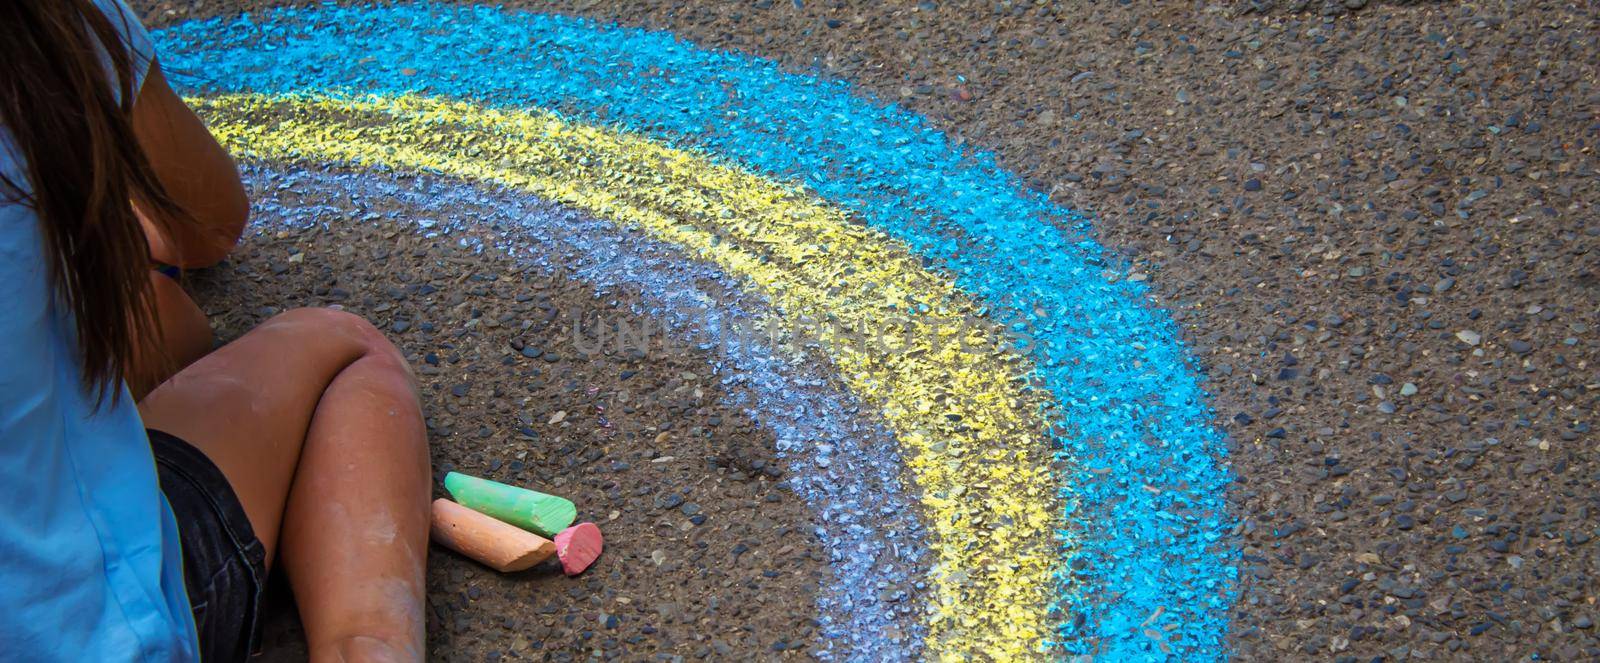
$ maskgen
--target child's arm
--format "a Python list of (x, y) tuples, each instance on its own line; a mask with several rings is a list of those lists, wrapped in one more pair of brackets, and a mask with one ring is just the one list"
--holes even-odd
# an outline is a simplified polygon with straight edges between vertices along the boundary
[(138, 210), (151, 246), (152, 260), (183, 268), (196, 268), (214, 265), (228, 255), (243, 232), (248, 216), (248, 202), (236, 165), (195, 114), (169, 86), (157, 62), (153, 59), (134, 106), (133, 121), (134, 131), (150, 162), (154, 173), (174, 200), (191, 214), (194, 220), (192, 224), (170, 224), (170, 231), (164, 232), (148, 219), (144, 210)]

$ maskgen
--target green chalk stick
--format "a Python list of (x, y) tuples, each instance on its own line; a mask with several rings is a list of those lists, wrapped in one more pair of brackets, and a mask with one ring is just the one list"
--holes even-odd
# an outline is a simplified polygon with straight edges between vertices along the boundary
[(565, 529), (574, 522), (576, 515), (575, 505), (567, 499), (450, 471), (444, 479), (445, 487), (457, 503), (494, 518), (549, 538)]

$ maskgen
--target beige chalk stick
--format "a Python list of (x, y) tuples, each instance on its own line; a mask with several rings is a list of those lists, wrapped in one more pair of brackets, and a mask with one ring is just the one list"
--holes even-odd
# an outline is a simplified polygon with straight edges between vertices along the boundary
[(530, 532), (485, 515), (449, 500), (441, 498), (433, 501), (431, 533), (433, 541), (500, 572), (514, 572), (530, 568), (555, 554), (557, 548), (553, 542)]

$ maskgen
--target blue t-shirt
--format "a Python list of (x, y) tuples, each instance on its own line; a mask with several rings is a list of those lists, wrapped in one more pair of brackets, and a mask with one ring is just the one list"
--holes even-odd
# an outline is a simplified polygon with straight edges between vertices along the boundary
[[(198, 659), (196, 632), (184, 585), (180, 544), (173, 514), (159, 487), (152, 452), (134, 403), (124, 385), (114, 406), (109, 397), (97, 411), (95, 395), (83, 389), (74, 318), (52, 289), (40, 219), (30, 207), (11, 200), (0, 190), (0, 289), (6, 293), (0, 312), (0, 523), (0, 650), (0, 660), (121, 661), (190, 661)], [(149, 37), (122, 0), (97, 0), (133, 52), (137, 90), (154, 54)], [(11, 182), (27, 188), (27, 169), (17, 154), (11, 133), (0, 125), (0, 169)]]

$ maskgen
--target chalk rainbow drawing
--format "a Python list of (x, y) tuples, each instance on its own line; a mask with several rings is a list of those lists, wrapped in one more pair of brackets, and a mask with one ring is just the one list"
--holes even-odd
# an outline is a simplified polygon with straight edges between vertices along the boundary
[[(380, 7), (330, 5), (184, 23), (154, 33), (163, 64), (222, 141), (243, 158), (259, 193), (258, 218), (284, 221), (308, 215), (272, 192), (293, 187), (351, 201), (390, 197), (461, 223), (494, 223), (558, 256), (598, 288), (629, 287), (642, 294), (640, 306), (677, 329), (720, 335), (751, 321), (776, 325), (772, 343), (744, 337), (719, 349), (751, 417), (776, 432), (795, 490), (812, 504), (834, 573), (817, 598), (821, 632), (812, 652), (821, 659), (1011, 660), (1086, 655), (1105, 660), (1222, 659), (1235, 571), (1227, 531), (1225, 447), (1174, 324), (1090, 237), (1087, 219), (1028, 189), (984, 152), (958, 146), (920, 117), (834, 80), (792, 72), (745, 54), (704, 50), (671, 35), (487, 7), (422, 3)], [(783, 343), (803, 327), (820, 341), (810, 350)], [(682, 311), (710, 302), (718, 309), (693, 318)], [(823, 369), (794, 359), (820, 352)]]

